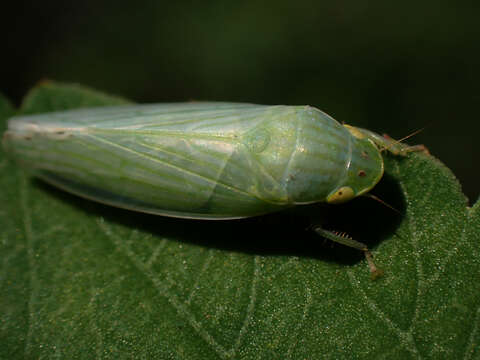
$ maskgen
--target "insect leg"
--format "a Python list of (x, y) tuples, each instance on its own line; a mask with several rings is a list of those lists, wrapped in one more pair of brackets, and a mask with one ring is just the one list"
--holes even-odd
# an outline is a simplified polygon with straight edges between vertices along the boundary
[(404, 151), (402, 152), (422, 152), (426, 154), (427, 155), (431, 154), (430, 153), (428, 149), (425, 145), (421, 144), (417, 145), (408, 146), (402, 150)]
[(312, 230), (323, 237), (335, 242), (363, 251), (370, 269), (372, 279), (375, 279), (383, 275), (383, 271), (377, 268), (373, 261), (373, 257), (366, 245), (353, 239), (346, 234), (332, 232), (324, 229), (318, 226), (314, 226)]
[[(408, 152), (422, 152), (427, 155), (431, 155), (428, 149), (425, 145), (421, 144), (415, 145), (407, 145), (401, 142), (405, 139), (396, 140), (392, 138), (387, 134), (383, 134), (383, 136), (379, 136), (376, 134), (378, 137), (372, 140), (382, 147), (381, 151), (388, 151), (395, 155), (401, 155), (405, 156)], [(410, 135), (405, 138), (411, 137)]]
[(361, 128), (349, 126), (344, 124), (344, 125), (352, 134), (354, 136), (358, 138), (368, 138), (372, 141), (379, 147), (381, 152), (386, 151), (390, 152), (394, 155), (406, 156), (410, 152), (422, 152), (428, 155), (429, 153), (428, 149), (423, 145), (416, 145), (410, 146), (402, 143), (402, 141), (416, 134), (421, 131), (421, 129), (399, 140), (392, 139), (391, 137), (385, 134), (383, 136), (369, 130)]

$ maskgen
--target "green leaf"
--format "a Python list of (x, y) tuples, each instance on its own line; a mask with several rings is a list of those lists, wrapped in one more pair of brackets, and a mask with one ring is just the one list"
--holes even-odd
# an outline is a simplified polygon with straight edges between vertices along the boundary
[(25, 114), (30, 114), (57, 111), (74, 108), (125, 104), (131, 102), (121, 97), (105, 94), (99, 91), (75, 84), (66, 84), (45, 80), (27, 94), (21, 106), (21, 112)]
[[(414, 154), (406, 158), (386, 156), (386, 176), (375, 190), (375, 194), (405, 214), (400, 216), (370, 199), (357, 199), (349, 204), (332, 207), (311, 206), (258, 219), (238, 221), (189, 221), (135, 213), (109, 207), (72, 196), (29, 177), (0, 152), (0, 211), (2, 268), (0, 282), (0, 358), (58, 358), (255, 359), (374, 359), (433, 359), (480, 359), (480, 220), (478, 202), (470, 209), (458, 183), (448, 169), (430, 155)], [(125, 101), (78, 86), (48, 83), (31, 90), (21, 111), (31, 113), (74, 107), (121, 103)], [(367, 266), (360, 253), (340, 245), (326, 246), (313, 234), (305, 229), (304, 219), (321, 217), (331, 227), (346, 231), (372, 247), (376, 262), (387, 274), (376, 282), (370, 280)], [(0, 127), (11, 113), (11, 107), (0, 97)]]

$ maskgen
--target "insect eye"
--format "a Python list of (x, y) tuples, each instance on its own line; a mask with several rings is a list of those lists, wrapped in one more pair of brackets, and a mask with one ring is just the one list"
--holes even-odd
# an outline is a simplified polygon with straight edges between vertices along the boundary
[(337, 204), (345, 202), (350, 200), (355, 197), (355, 196), (354, 192), (352, 188), (347, 186), (345, 186), (340, 188), (335, 192), (331, 194), (327, 197), (327, 201), (328, 203)]

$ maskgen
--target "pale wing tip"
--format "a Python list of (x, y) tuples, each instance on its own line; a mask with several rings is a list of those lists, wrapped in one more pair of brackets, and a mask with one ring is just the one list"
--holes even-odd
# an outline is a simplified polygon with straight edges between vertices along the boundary
[(73, 131), (78, 132), (86, 131), (86, 127), (76, 125), (72, 123), (61, 123), (57, 121), (51, 121), (45, 116), (37, 115), (39, 116), (19, 116), (11, 118), (8, 122), (8, 126), (7, 131), (4, 136), (11, 137), (28, 138), (37, 135), (46, 135), (50, 137), (60, 138), (64, 138), (72, 133)]

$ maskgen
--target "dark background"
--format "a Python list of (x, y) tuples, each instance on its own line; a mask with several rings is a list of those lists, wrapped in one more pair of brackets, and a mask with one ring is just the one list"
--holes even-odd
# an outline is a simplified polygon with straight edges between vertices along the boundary
[(457, 175), (472, 203), (477, 199), (480, 175), (477, 166), (480, 153), (478, 104), (480, 100), (480, 1), (414, 0), (395, 1), (302, 1), (168, 1), (135, 1), (124, 3), (117, 1), (58, 1), (18, 1), (1, 10), (0, 29), (3, 38), (0, 55), (0, 91), (18, 105), (26, 92), (39, 81), (45, 79), (79, 83), (141, 102), (204, 100), (239, 101), (270, 104), (308, 104), (318, 107), (339, 120), (399, 138), (426, 126), (423, 132), (411, 139), (409, 143), (423, 143)]

